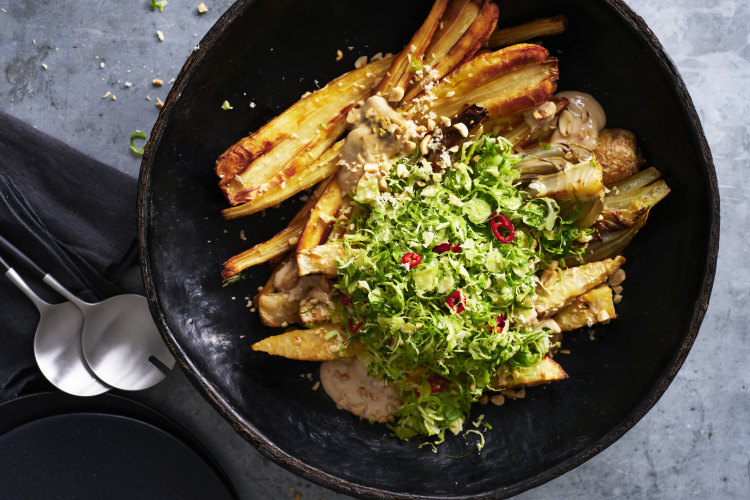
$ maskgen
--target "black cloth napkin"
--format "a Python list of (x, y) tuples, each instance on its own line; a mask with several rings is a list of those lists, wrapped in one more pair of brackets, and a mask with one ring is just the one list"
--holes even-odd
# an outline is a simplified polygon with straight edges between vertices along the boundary
[[(136, 208), (136, 180), (75, 150), (63, 143), (44, 134), (15, 118), (0, 112), (0, 233), (67, 288), (85, 300), (103, 299), (119, 292), (118, 280), (121, 274), (135, 260)], [(33, 339), (39, 317), (37, 308), (3, 275), (0, 279), (0, 403), (27, 394), (52, 388), (37, 368), (33, 353)], [(0, 253), (41, 297), (52, 303), (62, 302), (62, 298), (51, 291), (0, 248)]]

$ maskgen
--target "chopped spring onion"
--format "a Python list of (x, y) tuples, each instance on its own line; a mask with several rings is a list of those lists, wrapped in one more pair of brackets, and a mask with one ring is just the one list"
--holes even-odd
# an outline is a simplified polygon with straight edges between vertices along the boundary
[(163, 12), (163, 11), (166, 6), (168, 2), (165, 0), (150, 0), (150, 5), (152, 9), (158, 9), (160, 13)]
[(147, 135), (141, 131), (137, 130), (131, 134), (129, 146), (131, 150), (135, 153), (139, 155), (144, 155), (144, 147), (139, 147), (134, 144), (134, 139), (147, 139)]

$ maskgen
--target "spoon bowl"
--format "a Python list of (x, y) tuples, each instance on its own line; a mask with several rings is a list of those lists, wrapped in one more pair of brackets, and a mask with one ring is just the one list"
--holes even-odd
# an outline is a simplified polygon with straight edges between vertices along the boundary
[[(175, 362), (152, 319), (146, 298), (133, 294), (118, 295), (97, 303), (89, 303), (80, 299), (42, 269), (0, 234), (0, 246), (11, 254), (33, 272), (47, 285), (68, 300), (68, 304), (77, 310), (79, 320), (77, 336), (56, 337), (44, 338), (44, 353), (54, 353), (44, 358), (49, 370), (54, 370), (55, 354), (64, 350), (74, 350), (93, 375), (109, 386), (123, 390), (134, 391), (146, 389), (162, 381)], [(45, 307), (45, 303), (36, 297), (37, 301), (25, 291), (38, 307)], [(5, 269), (13, 271), (3, 262)]]
[(82, 346), (84, 357), (98, 377), (114, 387), (130, 390), (141, 390), (152, 386), (164, 379), (167, 375), (157, 366), (158, 362), (170, 370), (174, 365), (175, 361), (162, 339), (151, 317), (145, 297), (132, 294), (115, 296), (96, 304), (82, 303), (76, 304), (81, 310), (85, 319), (82, 336)]
[(79, 309), (70, 302), (51, 304), (41, 299), (26, 283), (21, 277), (0, 258), (6, 269), (6, 277), (11, 281), (34, 303), (40, 314), (40, 319), (34, 338), (34, 354), (40, 370), (47, 380), (60, 390), (76, 396), (94, 396), (107, 392), (110, 387), (102, 383), (91, 371), (84, 358), (81, 341), (82, 330), (84, 319)]

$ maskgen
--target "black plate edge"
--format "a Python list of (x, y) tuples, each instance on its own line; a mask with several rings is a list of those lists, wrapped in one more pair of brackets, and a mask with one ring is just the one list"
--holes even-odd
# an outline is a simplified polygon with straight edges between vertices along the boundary
[(28, 423), (45, 418), (63, 415), (88, 414), (100, 414), (128, 418), (151, 426), (174, 437), (200, 457), (225, 486), (232, 497), (239, 500), (239, 496), (231, 480), (207, 449), (188, 431), (169, 417), (154, 409), (138, 401), (113, 393), (108, 393), (88, 398), (77, 397), (58, 391), (51, 391), (27, 394), (0, 404), (0, 436)]
[[(219, 19), (200, 42), (199, 48), (190, 55), (179, 74), (152, 129), (142, 160), (138, 185), (137, 218), (139, 250), (142, 274), (150, 309), (162, 336), (190, 381), (230, 423), (236, 431), (249, 441), (265, 456), (287, 469), (323, 487), (349, 494), (372, 498), (401, 498), (434, 499), (447, 497), (412, 495), (401, 492), (358, 486), (302, 462), (274, 447), (268, 438), (226, 406), (226, 397), (202, 380), (183, 350), (174, 342), (174, 336), (161, 311), (159, 299), (155, 294), (151, 282), (153, 270), (146, 244), (146, 236), (148, 231), (150, 171), (153, 166), (153, 150), (161, 138), (167, 119), (171, 114), (197, 65), (238, 14), (253, 4), (256, 0), (237, 0)], [(702, 281), (688, 331), (679, 349), (662, 371), (660, 380), (623, 421), (606, 434), (590, 449), (565, 461), (539, 475), (503, 489), (483, 495), (457, 495), (448, 498), (463, 499), (506, 498), (543, 484), (575, 468), (610, 446), (635, 425), (657, 402), (674, 379), (685, 360), (696, 338), (707, 309), (713, 286), (719, 249), (720, 203), (718, 186), (712, 155), (692, 99), (678, 70), (656, 36), (643, 20), (623, 0), (600, 0), (614, 11), (634, 31), (640, 33), (662, 68), (673, 83), (685, 114), (692, 126), (693, 139), (700, 149), (703, 162), (709, 167), (706, 172), (711, 201), (710, 232), (706, 245), (708, 260), (702, 272)]]

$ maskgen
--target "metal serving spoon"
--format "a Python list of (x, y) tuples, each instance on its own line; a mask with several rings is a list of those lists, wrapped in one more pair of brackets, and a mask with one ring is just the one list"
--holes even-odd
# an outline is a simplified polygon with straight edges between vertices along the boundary
[(33, 302), (40, 314), (40, 320), (34, 338), (34, 354), (38, 365), (42, 373), (54, 386), (67, 393), (79, 396), (94, 396), (108, 391), (110, 387), (100, 382), (91, 371), (84, 359), (81, 343), (83, 316), (76, 306), (69, 302), (54, 304), (47, 303), (36, 294), (7, 262), (0, 257), (0, 264), (5, 272), (5, 276)]
[(41, 277), (42, 281), (66, 298), (82, 313), (83, 319), (81, 342), (83, 356), (91, 370), (101, 381), (115, 388), (131, 391), (146, 389), (162, 381), (166, 376), (166, 371), (173, 368), (175, 361), (162, 339), (151, 316), (145, 297), (133, 294), (118, 295), (97, 303), (87, 303), (67, 290), (49, 274), (44, 271), (7, 240), (0, 235), (0, 246), (10, 252), (27, 267)]

